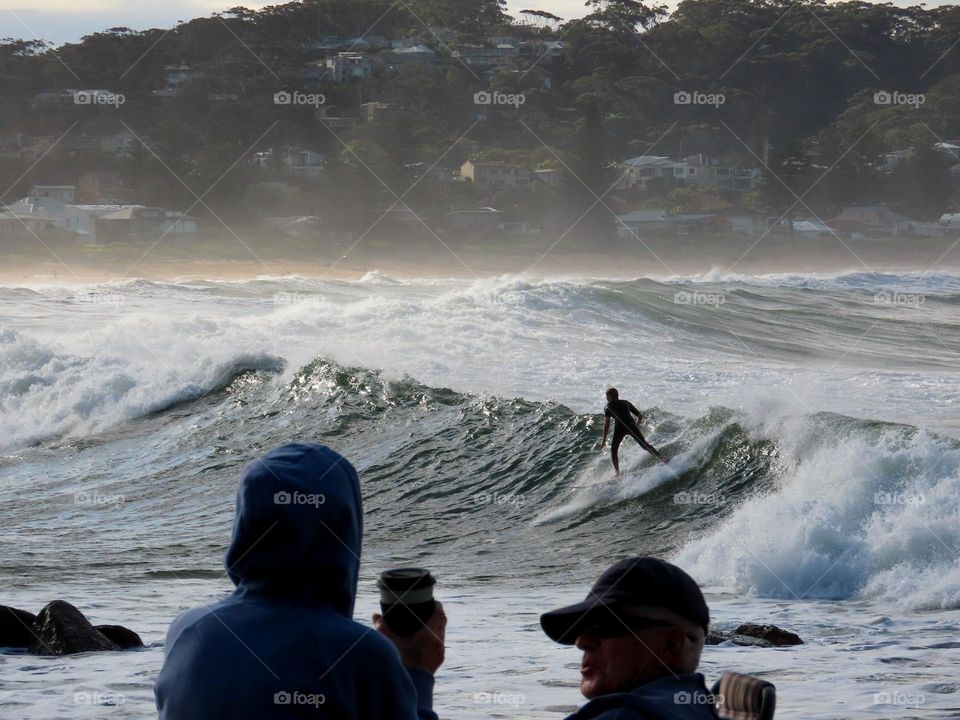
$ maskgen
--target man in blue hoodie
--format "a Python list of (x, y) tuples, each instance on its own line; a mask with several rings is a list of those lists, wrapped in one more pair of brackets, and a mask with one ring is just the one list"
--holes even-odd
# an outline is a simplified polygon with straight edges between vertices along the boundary
[(339, 718), (406, 720), (437, 720), (432, 710), (433, 675), (443, 661), (446, 618), (440, 605), (428, 624), (408, 639), (392, 641), (376, 630), (353, 621), (363, 526), (361, 495), (356, 472), (347, 459), (319, 444), (288, 444), (247, 465), (240, 481), (232, 539), (224, 563), (237, 590), (220, 603), (187, 612), (172, 623), (167, 636), (165, 661), (155, 687), (160, 720)]
[(701, 591), (694, 580), (678, 567), (652, 557), (633, 557), (617, 563), (602, 574), (584, 601), (541, 615), (541, 626), (550, 638), (562, 644), (574, 645), (583, 652), (580, 689), (589, 702), (566, 720), (718, 720), (713, 698), (706, 688), (703, 676), (696, 673), (709, 624), (709, 611)]

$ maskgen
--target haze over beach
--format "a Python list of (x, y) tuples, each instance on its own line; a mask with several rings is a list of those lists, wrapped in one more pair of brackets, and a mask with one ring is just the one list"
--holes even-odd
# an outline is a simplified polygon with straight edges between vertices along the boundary
[[(10, 1), (0, 7), (0, 528), (0, 718), (157, 718), (155, 690), (174, 618), (228, 596), (247, 552), (225, 569), (243, 468), (285, 443), (321, 443), (344, 455), (357, 470), (363, 505), (363, 543), (359, 575), (353, 618), (378, 640), (369, 618), (381, 609), (377, 578), (387, 568), (428, 567), (447, 615), (446, 658), (436, 675), (433, 706), (440, 717), (562, 719), (587, 702), (580, 681), (595, 670), (577, 648), (555, 644), (540, 627), (541, 613), (582, 600), (601, 571), (624, 557), (651, 555), (673, 562), (693, 577), (709, 604), (711, 634), (698, 666), (709, 687), (727, 670), (750, 674), (776, 687), (776, 718), (830, 719), (960, 718), (960, 119), (960, 5), (792, 0), (691, 0), (659, 6), (627, 0), (522, 4), (480, 0), (315, 0), (278, 4)], [(616, 457), (598, 450), (610, 386), (640, 409), (643, 436), (670, 461), (663, 466), (628, 437)], [(247, 676), (298, 662), (287, 653), (266, 657), (226, 623), (231, 698), (250, 690)], [(303, 543), (263, 564), (276, 569), (310, 555), (280, 586), (336, 586)], [(335, 672), (380, 679), (390, 668), (353, 658)], [(678, 692), (667, 709), (685, 719), (704, 709)], [(85, 633), (83, 647), (55, 627), (60, 614)], [(757, 640), (741, 623), (777, 626)], [(284, 622), (321, 604), (313, 596)], [(773, 646), (792, 632), (802, 644)], [(179, 682), (206, 677), (198, 665)]]

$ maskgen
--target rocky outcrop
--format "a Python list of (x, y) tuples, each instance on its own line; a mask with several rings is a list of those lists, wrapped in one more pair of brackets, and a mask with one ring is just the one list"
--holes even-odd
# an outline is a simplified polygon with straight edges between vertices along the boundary
[(143, 647), (143, 642), (139, 635), (135, 632), (122, 626), (116, 625), (98, 625), (94, 628), (99, 631), (121, 649), (127, 649)]
[(78, 609), (65, 601), (58, 600), (48, 604), (39, 612), (34, 628), (35, 635), (28, 646), (29, 651), (37, 654), (64, 655), (85, 652), (111, 650), (120, 650), (119, 646), (94, 627)]
[(143, 647), (143, 641), (136, 632), (119, 625), (105, 625), (93, 626), (77, 608), (61, 599), (50, 603), (37, 615), (11, 607), (0, 605), (0, 648), (26, 649), (35, 654), (58, 655), (107, 650), (117, 650)]
[(764, 625), (749, 623), (739, 625), (732, 633), (725, 633), (714, 631), (708, 633), (705, 644), (710, 645), (717, 645), (728, 641), (741, 646), (770, 648), (803, 644), (803, 639), (791, 632), (772, 625)]
[(796, 634), (773, 625), (763, 625), (759, 624), (745, 623), (737, 627), (733, 632), (734, 635), (747, 636), (767, 641), (776, 647), (797, 645), (804, 644), (802, 639)]
[(0, 605), (0, 647), (15, 648), (27, 648), (34, 639), (33, 627), (37, 619), (34, 614), (14, 608)]

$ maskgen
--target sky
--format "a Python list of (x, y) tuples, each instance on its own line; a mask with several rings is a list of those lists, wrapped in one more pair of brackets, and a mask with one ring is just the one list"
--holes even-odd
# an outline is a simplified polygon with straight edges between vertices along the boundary
[[(271, 4), (280, 4), (283, 0), (261, 2), (254, 0), (152, 0), (0, 0), (0, 38), (44, 39), (57, 45), (77, 41), (84, 35), (109, 28), (122, 26), (137, 30), (172, 27), (179, 20), (189, 20), (240, 5), (251, 8), (258, 8)], [(528, 8), (546, 10), (566, 19), (585, 15), (584, 0), (532, 0), (528, 2), (509, 0), (509, 11), (515, 15), (519, 10)], [(896, 0), (893, 4), (904, 7), (919, 4), (918, 0)], [(941, 1), (930, 1), (925, 4), (930, 7), (957, 3)], [(674, 0), (665, 3), (672, 7), (678, 3)]]

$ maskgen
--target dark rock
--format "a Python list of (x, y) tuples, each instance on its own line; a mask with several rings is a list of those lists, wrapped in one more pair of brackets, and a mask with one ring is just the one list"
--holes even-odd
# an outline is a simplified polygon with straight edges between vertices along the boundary
[(33, 640), (33, 626), (37, 618), (32, 613), (14, 608), (0, 605), (0, 647), (19, 648), (27, 648)]
[(739, 635), (746, 636), (768, 641), (774, 646), (790, 646), (804, 644), (802, 638), (791, 632), (772, 625), (765, 625), (746, 623), (737, 627), (733, 632), (734, 635)]
[(62, 655), (92, 651), (119, 650), (118, 646), (93, 626), (77, 608), (61, 599), (50, 603), (41, 610), (34, 625), (35, 638), (30, 642), (29, 651), (38, 654)]
[(722, 633), (714, 631), (706, 635), (705, 645), (718, 645), (722, 643), (730, 641), (739, 646), (766, 647), (773, 647), (773, 643), (768, 640), (732, 633)]
[(94, 627), (121, 649), (126, 649), (143, 647), (143, 642), (139, 635), (135, 632), (122, 626), (116, 625), (99, 625)]
[(735, 644), (739, 646), (758, 647), (768, 648), (774, 646), (772, 642), (766, 639), (733, 633), (728, 638)]
[(710, 631), (706, 636), (705, 641), (705, 645), (718, 645), (729, 640), (731, 636), (714, 631)]

